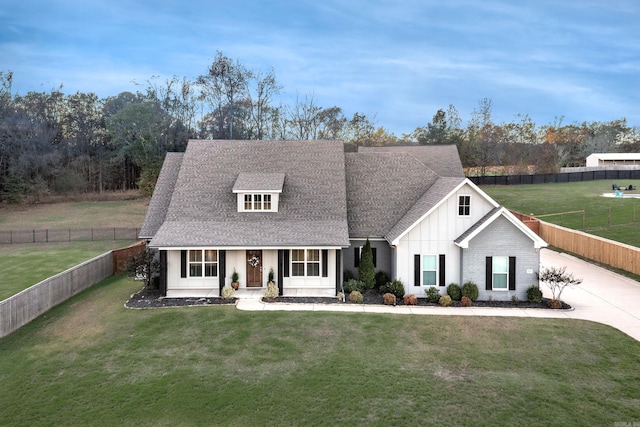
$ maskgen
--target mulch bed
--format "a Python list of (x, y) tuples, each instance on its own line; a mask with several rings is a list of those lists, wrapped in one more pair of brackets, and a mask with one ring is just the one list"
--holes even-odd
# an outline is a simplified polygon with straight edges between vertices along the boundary
[[(169, 307), (192, 306), (215, 305), (232, 305), (236, 303), (237, 299), (211, 298), (165, 298), (156, 290), (148, 290), (144, 288), (142, 290), (132, 295), (124, 305), (129, 308), (150, 308)], [(540, 304), (531, 303), (527, 301), (475, 301), (472, 307), (524, 308), (550, 309), (547, 305), (548, 299), (545, 298)], [(296, 303), (319, 304), (352, 304), (330, 297), (278, 297), (273, 299), (262, 299), (266, 303)], [(383, 305), (383, 299), (382, 295), (374, 291), (368, 291), (363, 294), (364, 300), (363, 304)], [(418, 298), (417, 306), (440, 306), (436, 303), (431, 303), (423, 298)], [(460, 301), (452, 301), (451, 307), (461, 307)], [(563, 302), (562, 309), (571, 309), (571, 306)], [(396, 305), (400, 306), (404, 305), (403, 299), (398, 299)]]

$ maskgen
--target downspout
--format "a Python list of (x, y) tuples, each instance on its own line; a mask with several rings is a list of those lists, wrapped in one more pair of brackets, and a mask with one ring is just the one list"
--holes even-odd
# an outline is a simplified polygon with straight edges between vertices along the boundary
[(460, 247), (459, 249), (460, 253), (460, 257), (459, 274), (459, 282), (461, 286), (464, 282), (464, 277), (463, 279), (464, 273), (464, 267), (463, 269), (464, 263), (464, 248)]

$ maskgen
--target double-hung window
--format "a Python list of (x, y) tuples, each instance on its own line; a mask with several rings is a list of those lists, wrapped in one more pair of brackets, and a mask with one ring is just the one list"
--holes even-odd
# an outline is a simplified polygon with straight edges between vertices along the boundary
[(320, 276), (320, 250), (316, 249), (299, 249), (291, 251), (291, 275), (300, 277), (301, 276), (315, 277)]
[(470, 214), (470, 202), (471, 196), (469, 195), (460, 195), (458, 199), (458, 215), (461, 216), (469, 216)]
[(218, 274), (218, 255), (216, 250), (190, 250), (189, 253), (189, 266), (188, 264), (189, 277), (216, 277)]
[(436, 286), (438, 274), (437, 273), (437, 255), (423, 255), (422, 260), (422, 286)]
[(493, 290), (507, 290), (509, 281), (509, 258), (505, 256), (494, 256), (492, 260), (492, 286)]
[(244, 194), (244, 202), (243, 206), (245, 211), (272, 211), (272, 194)]

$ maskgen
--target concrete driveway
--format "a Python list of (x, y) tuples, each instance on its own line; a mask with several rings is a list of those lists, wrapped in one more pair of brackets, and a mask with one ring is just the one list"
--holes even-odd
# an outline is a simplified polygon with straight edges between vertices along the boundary
[[(544, 248), (541, 252), (541, 266), (567, 266), (567, 272), (573, 273), (575, 277), (583, 279), (583, 283), (572, 288), (565, 288), (561, 296), (562, 300), (574, 307), (572, 311), (554, 312), (560, 317), (589, 320), (613, 326), (637, 340), (640, 341), (640, 283), (564, 253), (555, 252)], [(550, 291), (545, 286), (540, 285), (545, 297), (551, 297)]]

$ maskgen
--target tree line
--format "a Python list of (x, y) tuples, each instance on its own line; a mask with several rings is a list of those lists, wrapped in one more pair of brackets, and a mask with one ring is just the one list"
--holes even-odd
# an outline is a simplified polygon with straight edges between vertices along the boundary
[(139, 188), (145, 194), (151, 194), (166, 151), (184, 151), (188, 139), (343, 139), (346, 150), (356, 150), (358, 146), (426, 144), (454, 144), (458, 147), (463, 165), (480, 174), (487, 174), (490, 167), (501, 166), (519, 173), (525, 171), (552, 172), (563, 166), (583, 165), (587, 155), (593, 152), (634, 152), (640, 150), (640, 129), (627, 126), (625, 119), (577, 124), (563, 124), (561, 117), (550, 124), (537, 126), (528, 115), (516, 115), (513, 122), (498, 124), (492, 119), (492, 99), (482, 99), (464, 126), (454, 105), (438, 110), (429, 122), (409, 133), (397, 136), (376, 124), (376, 116), (357, 112), (348, 118), (339, 106), (323, 107), (318, 104), (313, 94), (299, 95), (289, 104), (282, 102), (282, 87), (278, 82), (274, 70), (251, 70), (219, 51), (210, 67), (194, 79), (176, 76), (163, 81), (154, 76), (139, 85), (141, 90), (101, 98), (93, 93), (64, 94), (61, 87), (45, 92), (29, 92), (25, 95), (13, 94), (13, 72), (0, 72), (0, 202), (18, 203), (25, 199), (36, 201), (48, 194), (98, 192)]

